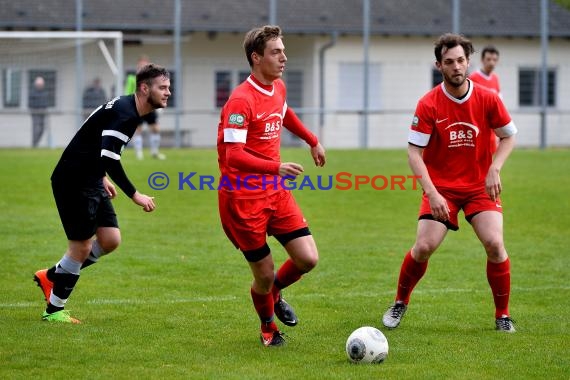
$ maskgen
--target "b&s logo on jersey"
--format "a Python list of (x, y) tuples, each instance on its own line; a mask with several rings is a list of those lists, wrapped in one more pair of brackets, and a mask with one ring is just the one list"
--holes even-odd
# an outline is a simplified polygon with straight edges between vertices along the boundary
[(475, 140), (480, 132), (478, 127), (472, 124), (464, 122), (458, 122), (450, 124), (445, 130), (449, 132), (449, 148), (466, 147), (475, 147)]
[(243, 125), (245, 118), (243, 115), (239, 114), (231, 114), (229, 117), (229, 119), (228, 124), (232, 125), (231, 124), (239, 126), (243, 126)]

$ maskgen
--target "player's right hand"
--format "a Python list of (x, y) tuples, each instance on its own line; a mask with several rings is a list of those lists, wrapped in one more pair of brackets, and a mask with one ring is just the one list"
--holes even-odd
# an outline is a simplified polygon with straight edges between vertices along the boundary
[(449, 214), (450, 210), (446, 200), (441, 194), (437, 193), (427, 198), (429, 199), (429, 201), (432, 215), (435, 220), (446, 222), (449, 218)]
[(315, 163), (316, 166), (323, 167), (325, 164), (326, 160), (324, 147), (319, 143), (316, 146), (311, 148), (311, 154)]
[(114, 199), (117, 195), (117, 191), (113, 183), (112, 184), (106, 176), (104, 176), (103, 179), (103, 184), (104, 188), (110, 199)]
[(281, 163), (280, 167), (279, 168), (279, 174), (281, 177), (290, 176), (296, 177), (304, 171), (303, 167), (299, 164), (290, 162), (285, 162), (287, 163)]
[(153, 212), (156, 207), (155, 203), (154, 202), (154, 197), (152, 197), (142, 194), (137, 191), (136, 191), (132, 198), (133, 202), (142, 207), (145, 212)]

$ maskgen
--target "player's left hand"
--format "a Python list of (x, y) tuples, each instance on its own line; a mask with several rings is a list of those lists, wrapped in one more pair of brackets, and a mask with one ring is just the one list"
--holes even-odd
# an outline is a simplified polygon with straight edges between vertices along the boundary
[(151, 197), (147, 195), (139, 193), (140, 192), (136, 191), (132, 198), (133, 202), (142, 207), (145, 212), (151, 212), (155, 210), (156, 206), (154, 201), (154, 197)]
[(319, 143), (317, 145), (311, 148), (311, 154), (315, 163), (316, 166), (320, 166), (320, 167), (324, 166), (326, 162), (325, 151), (324, 147)]
[(491, 168), (488, 173), (485, 181), (486, 191), (492, 200), (495, 202), (501, 193), (502, 189), (499, 171)]
[(103, 178), (103, 184), (105, 191), (111, 199), (114, 199), (116, 197), (117, 193), (116, 189), (113, 183), (110, 182), (106, 176), (104, 177)]

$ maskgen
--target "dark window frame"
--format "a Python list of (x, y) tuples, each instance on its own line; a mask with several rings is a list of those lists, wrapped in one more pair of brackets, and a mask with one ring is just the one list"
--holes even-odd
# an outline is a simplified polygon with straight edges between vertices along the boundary
[[(540, 68), (532, 67), (520, 67), (518, 70), (518, 77), (519, 89), (518, 94), (520, 107), (540, 107), (542, 104), (542, 91), (541, 87), (542, 75)], [(557, 77), (557, 70), (554, 68), (548, 68), (547, 81), (547, 107), (556, 107), (557, 101), (556, 85)]]

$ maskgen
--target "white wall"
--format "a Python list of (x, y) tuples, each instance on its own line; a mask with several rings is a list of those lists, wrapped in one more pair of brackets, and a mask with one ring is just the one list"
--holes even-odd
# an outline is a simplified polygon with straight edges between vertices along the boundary
[[(380, 87), (381, 110), (369, 115), (368, 147), (405, 147), (409, 125), (418, 99), (431, 88), (431, 72), (433, 60), (433, 37), (372, 37), (370, 47), (370, 62), (381, 66), (380, 83), (370, 83)], [(183, 76), (181, 128), (193, 130), (191, 138), (193, 146), (210, 147), (215, 146), (219, 111), (214, 105), (214, 74), (216, 70), (249, 71), (249, 67), (242, 48), (243, 36), (238, 34), (218, 34), (212, 38), (202, 32), (184, 38), (182, 49), (183, 72), (175, 74)], [(322, 139), (328, 148), (354, 148), (360, 146), (362, 118), (355, 113), (339, 112), (339, 64), (360, 61), (364, 58), (360, 37), (341, 36), (335, 46), (326, 51), (325, 118)], [(493, 39), (492, 43), (499, 48), (501, 55), (497, 72), (500, 77), (504, 99), (520, 131), (518, 139), (520, 146), (539, 146), (540, 119), (536, 109), (521, 109), (518, 105), (518, 68), (522, 66), (540, 66), (540, 41), (529, 39)], [(74, 50), (70, 50), (65, 58), (59, 51), (58, 57), (38, 62), (22, 61), (17, 64), (24, 69), (41, 67), (58, 69), (58, 94), (57, 105), (49, 122), (53, 133), (53, 144), (64, 147), (79, 126), (74, 111), (76, 98)], [(321, 46), (331, 40), (329, 36), (284, 36), (289, 69), (304, 70), (303, 108), (305, 124), (318, 134), (319, 75), (318, 51)], [(570, 41), (555, 40), (551, 42), (549, 53), (549, 66), (557, 68), (557, 105), (548, 118), (548, 145), (570, 146)], [(0, 147), (30, 146), (31, 122), (26, 103), (27, 96), (19, 109), (0, 109)], [(172, 46), (168, 40), (154, 39), (139, 45), (125, 45), (124, 50), (125, 69), (134, 69), (138, 56), (144, 53), (150, 56), (151, 60), (172, 70), (174, 60)], [(94, 76), (101, 76), (105, 88), (109, 94), (113, 79), (96, 50), (88, 53), (83, 74), (86, 85)], [(174, 127), (174, 110), (167, 108), (159, 117), (163, 131), (172, 131)], [(471, 62), (472, 69), (479, 67), (479, 50), (492, 40), (473, 39), (477, 51)], [(0, 58), (0, 70), (8, 64)], [(47, 135), (41, 144), (47, 144)]]

